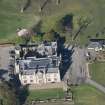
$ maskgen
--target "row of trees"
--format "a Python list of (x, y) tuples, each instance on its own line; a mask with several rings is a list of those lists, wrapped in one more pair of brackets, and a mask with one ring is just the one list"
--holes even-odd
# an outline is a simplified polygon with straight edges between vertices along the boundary
[[(47, 32), (43, 32), (41, 31), (42, 25), (42, 21), (39, 21), (38, 24), (32, 27), (31, 28), (29, 31), (30, 32), (24, 31), (25, 33), (26, 34), (22, 36), (22, 39), (26, 42), (24, 43), (28, 43), (30, 41), (34, 42), (37, 41), (44, 41), (44, 40), (48, 41), (52, 41), (56, 40), (56, 33), (57, 32), (61, 33), (62, 35), (62, 33), (66, 35), (66, 33), (70, 34), (70, 35), (73, 41), (74, 40), (75, 40), (77, 36), (86, 30), (89, 24), (91, 24), (92, 20), (88, 17), (82, 17), (82, 16), (79, 18), (77, 20), (78, 30), (77, 28), (76, 32), (73, 31), (75, 30), (74, 27), (73, 19), (74, 15), (71, 13), (72, 14), (68, 14), (64, 16), (59, 20), (57, 21), (55, 26), (54, 29), (52, 29)], [(54, 31), (56, 30), (56, 32)]]
[(26, 44), (28, 44), (30, 42), (35, 42), (48, 41), (52, 41), (56, 40), (57, 37), (55, 36), (57, 35), (55, 31), (52, 29), (48, 32), (44, 33), (39, 33), (29, 34), (25, 34), (21, 36), (18, 36), (18, 39), (23, 39), (21, 41)]
[(21, 35), (21, 37), (26, 43), (30, 41), (30, 40), (33, 41), (43, 41), (41, 40), (45, 41), (44, 40), (48, 41), (52, 41), (56, 40), (57, 36), (57, 32), (63, 33), (68, 32), (72, 32), (73, 28), (73, 14), (68, 14), (66, 15), (59, 20), (56, 25), (56, 31), (57, 31), (56, 33), (54, 29), (52, 29), (47, 32), (43, 32), (41, 31), (42, 25), (42, 21), (39, 21), (38, 24), (32, 27), (30, 27), (32, 28), (28, 30), (24, 29), (20, 30), (19, 35), (20, 37)]
[[(23, 13), (31, 4), (31, 0), (22, 0), (21, 4), (21, 8), (20, 12)], [(40, 6), (39, 11), (39, 12), (43, 12), (42, 11), (45, 7), (49, 1), (52, 1), (50, 0), (45, 0), (45, 1), (41, 3), (43, 4), (40, 4), (39, 8)], [(55, 4), (58, 5), (59, 5), (61, 0), (55, 0)], [(37, 2), (37, 1), (36, 0), (36, 2)]]
[(0, 105), (22, 105), (26, 102), (27, 98), (28, 94), (29, 96), (28, 86), (21, 86), (20, 82), (17, 76), (15, 75), (14, 75), (12, 80), (11, 78), (8, 82), (3, 79), (4, 80), (0, 80)]

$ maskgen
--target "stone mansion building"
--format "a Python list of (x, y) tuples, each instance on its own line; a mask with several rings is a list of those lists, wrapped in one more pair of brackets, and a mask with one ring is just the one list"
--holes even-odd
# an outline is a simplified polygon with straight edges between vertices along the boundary
[(59, 66), (60, 62), (60, 58), (61, 57), (57, 56), (57, 43), (55, 42), (43, 42), (45, 43), (37, 44), (21, 45), (19, 45), (19, 46), (15, 48), (15, 68), (16, 74), (18, 74), (22, 85), (33, 84), (39, 84), (54, 83), (61, 82), (60, 75)]

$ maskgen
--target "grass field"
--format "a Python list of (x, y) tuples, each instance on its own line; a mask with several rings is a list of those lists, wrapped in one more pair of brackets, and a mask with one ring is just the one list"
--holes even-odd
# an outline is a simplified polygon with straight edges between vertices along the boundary
[[(58, 6), (56, 5), (55, 4), (54, 0), (52, 0), (53, 2), (48, 3), (43, 10), (41, 15), (38, 13), (39, 7), (42, 3), (43, 0), (31, 0), (31, 3), (29, 7), (24, 13), (20, 13), (21, 3), (23, 1), (19, 0), (0, 0), (0, 41), (5, 41), (12, 40), (12, 42), (15, 37), (16, 39), (16, 29), (20, 27), (29, 28), (34, 25), (37, 21), (37, 18), (41, 18), (42, 19), (42, 23), (41, 30), (43, 31), (47, 31), (51, 29), (52, 28), (56, 30), (56, 23), (60, 18), (66, 14), (71, 13), (75, 14), (74, 15), (74, 21), (73, 19), (74, 25), (74, 29), (73, 33), (77, 32), (78, 28), (77, 22), (78, 18), (82, 16), (84, 17), (88, 17), (92, 19), (92, 23), (88, 26), (86, 30), (81, 33), (77, 39), (77, 42), (81, 44), (87, 43), (88, 39), (87, 37), (90, 36), (94, 38), (96, 33), (101, 31), (105, 25), (104, 26), (105, 22), (104, 16), (105, 18), (105, 11), (104, 13), (105, 7), (105, 0), (61, 0), (61, 2)], [(70, 39), (70, 35), (66, 35), (67, 40), (69, 43)], [(101, 34), (100, 33), (99, 38), (105, 38), (105, 35)]]
[(35, 105), (75, 105), (69, 102), (51, 102), (53, 103), (50, 102), (48, 103), (38, 103)]
[(42, 100), (54, 98), (64, 98), (64, 91), (63, 90), (58, 88), (59, 89), (47, 89), (43, 90), (45, 89), (41, 90), (31, 90), (29, 93), (29, 95), (27, 99), (30, 101), (33, 100), (37, 100), (38, 99)]
[(15, 37), (16, 39), (16, 32), (17, 28), (21, 27), (26, 28), (28, 28), (35, 24), (35, 21), (36, 23), (38, 19), (37, 18), (34, 14), (29, 15), (31, 14), (22, 13), (24, 14), (20, 13), (19, 0), (9, 0), (11, 1), (7, 0), (0, 0), (0, 41), (9, 41), (9, 40), (11, 41), (12, 39), (12, 42)]
[(73, 88), (74, 93), (74, 97), (75, 105), (105, 105), (105, 94), (102, 93), (93, 87), (92, 87), (88, 85), (84, 85), (80, 86)]
[(97, 62), (93, 63), (89, 65), (90, 67), (90, 74), (92, 79), (101, 84), (104, 86), (105, 86), (105, 62)]

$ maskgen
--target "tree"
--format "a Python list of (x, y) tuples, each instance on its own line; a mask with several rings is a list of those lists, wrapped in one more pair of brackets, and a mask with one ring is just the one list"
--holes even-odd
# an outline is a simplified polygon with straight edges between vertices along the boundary
[(60, 0), (56, 0), (56, 5), (59, 5), (60, 4)]
[(43, 12), (42, 11), (45, 7), (49, 1), (50, 0), (45, 0), (43, 4), (41, 6), (40, 5), (39, 12)]
[(30, 42), (31, 36), (33, 34), (32, 30), (27, 29), (23, 29), (19, 28), (17, 31), (17, 34), (20, 38), (21, 36), (21, 38), (25, 44), (28, 44), (29, 40)]
[(44, 36), (43, 34), (43, 40), (50, 41), (54, 41), (55, 39), (55, 34), (54, 30), (50, 30), (47, 34), (46, 32)]
[(21, 4), (21, 8), (20, 12), (23, 13), (30, 5), (31, 4), (31, 0), (22, 0)]
[(17, 97), (15, 93), (15, 90), (9, 86), (6, 82), (0, 82), (0, 105), (19, 105), (19, 102)]
[(88, 17), (81, 17), (77, 20), (79, 21), (77, 22), (79, 27), (77, 32), (76, 33), (73, 38), (74, 41), (78, 35), (81, 34), (82, 34), (82, 32), (86, 30), (89, 24), (91, 24), (92, 20)]
[(72, 14), (68, 14), (66, 15), (57, 22), (57, 31), (63, 32), (72, 31), (73, 27), (73, 14), (71, 13)]

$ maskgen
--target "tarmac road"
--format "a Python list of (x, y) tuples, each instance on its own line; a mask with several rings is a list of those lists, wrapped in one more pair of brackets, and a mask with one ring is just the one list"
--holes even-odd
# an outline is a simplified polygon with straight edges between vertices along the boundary
[(74, 47), (74, 53), (72, 55), (72, 63), (69, 68), (68, 70), (68, 74), (65, 75), (65, 79), (66, 77), (69, 78), (70, 85), (71, 84), (80, 84), (80, 83), (85, 81), (86, 77), (86, 62), (85, 53), (85, 49), (84, 48)]
[(73, 62), (71, 66), (72, 70), (71, 71), (71, 80), (73, 84), (78, 84), (84, 81), (85, 80), (86, 70), (85, 72), (86, 68), (86, 64), (85, 53), (85, 49), (80, 49), (82, 48), (75, 47), (74, 50), (74, 52), (72, 56), (72, 60)]

